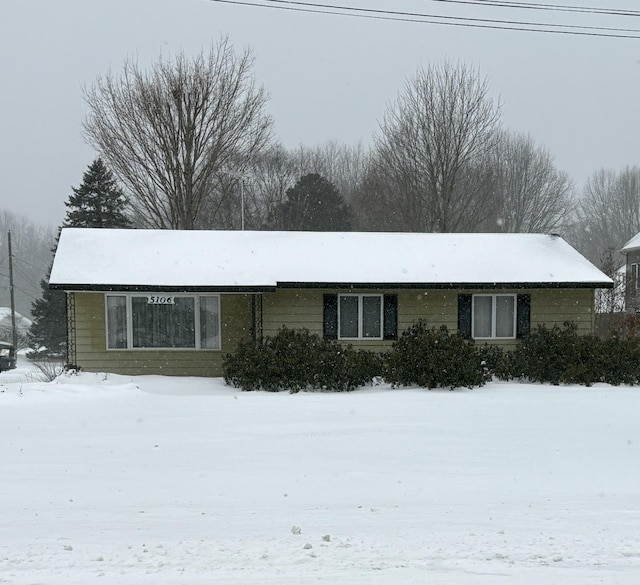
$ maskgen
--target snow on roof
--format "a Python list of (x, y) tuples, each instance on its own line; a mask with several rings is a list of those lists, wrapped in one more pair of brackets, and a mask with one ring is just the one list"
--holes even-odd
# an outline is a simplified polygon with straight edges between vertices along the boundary
[(372, 284), (405, 286), (418, 285), (436, 286), (522, 284), (560, 286), (612, 286), (612, 281), (559, 236), (535, 234), (467, 234), (257, 231), (201, 231), (64, 228), (61, 234), (49, 282), (58, 288), (77, 289), (142, 288), (229, 288), (247, 289), (283, 285)]
[(622, 247), (621, 252), (625, 253), (632, 250), (640, 248), (640, 233), (638, 233), (632, 238)]

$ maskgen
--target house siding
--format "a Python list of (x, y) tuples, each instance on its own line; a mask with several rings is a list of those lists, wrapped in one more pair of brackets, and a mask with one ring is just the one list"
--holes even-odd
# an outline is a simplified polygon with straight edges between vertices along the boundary
[[(580, 334), (592, 333), (594, 326), (594, 289), (518, 289), (490, 291), (485, 290), (391, 289), (361, 289), (339, 290), (335, 289), (280, 289), (273, 293), (264, 293), (262, 301), (262, 336), (274, 336), (283, 327), (294, 329), (304, 328), (315, 334), (322, 335), (323, 321), (323, 294), (356, 293), (397, 294), (398, 336), (420, 318), (435, 328), (445, 325), (452, 333), (458, 330), (458, 294), (485, 294), (489, 292), (531, 294), (531, 331), (541, 324), (551, 327), (570, 321), (576, 324)], [(221, 376), (223, 356), (234, 351), (239, 341), (250, 338), (252, 330), (252, 296), (244, 294), (220, 294), (221, 312), (221, 350), (106, 350), (105, 319), (105, 297), (103, 293), (81, 293), (75, 294), (75, 338), (76, 364), (84, 371), (105, 371), (130, 375), (150, 373), (198, 376)], [(380, 351), (390, 348), (394, 341), (380, 340), (358, 340), (347, 342), (356, 348)], [(505, 348), (513, 347), (517, 340), (498, 342)]]
[[(436, 328), (445, 325), (451, 332), (456, 332), (458, 324), (458, 294), (485, 294), (494, 292), (520, 294), (531, 294), (531, 331), (539, 325), (561, 326), (568, 321), (575, 323), (580, 334), (593, 333), (594, 323), (593, 305), (594, 289), (514, 289), (494, 291), (469, 289), (461, 290), (418, 289), (344, 290), (329, 289), (307, 290), (302, 289), (290, 290), (286, 289), (263, 295), (263, 330), (265, 336), (274, 336), (283, 327), (295, 329), (306, 328), (312, 333), (322, 335), (323, 309), (323, 295), (327, 293), (392, 293), (398, 295), (398, 336), (421, 318)], [(391, 346), (393, 341), (367, 340), (348, 341), (356, 348), (382, 350)], [(515, 346), (517, 340), (498, 343), (503, 347)]]
[[(327, 289), (308, 290), (300, 289), (290, 290), (286, 289), (263, 295), (263, 331), (265, 336), (274, 336), (283, 326), (292, 329), (306, 328), (313, 334), (323, 335), (323, 295), (328, 293), (341, 294), (398, 294), (398, 332), (400, 333), (421, 317), (439, 326), (444, 323), (449, 328), (454, 330), (457, 325), (457, 292), (440, 290), (356, 289), (345, 290)], [(393, 340), (354, 340), (347, 342), (356, 348), (363, 349), (381, 350), (391, 347)]]
[(221, 350), (107, 350), (105, 328), (105, 297), (103, 293), (82, 293), (69, 293), (75, 295), (75, 351), (76, 363), (82, 370), (92, 372), (104, 371), (131, 375), (148, 373), (187, 376), (220, 376), (222, 372), (222, 363), (224, 355), (233, 351), (239, 341), (250, 337), (251, 309), (251, 300), (249, 295), (221, 295)]
[(549, 327), (556, 325), (561, 326), (568, 321), (576, 324), (579, 334), (592, 334), (594, 330), (594, 289), (549, 289), (533, 291), (532, 296), (531, 321), (532, 331), (539, 325), (545, 325)]

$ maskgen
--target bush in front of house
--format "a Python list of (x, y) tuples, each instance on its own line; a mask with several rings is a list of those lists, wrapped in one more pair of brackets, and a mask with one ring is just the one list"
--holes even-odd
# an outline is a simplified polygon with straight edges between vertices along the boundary
[(360, 350), (356, 351), (352, 346), (343, 346), (334, 341), (326, 340), (304, 329), (298, 330), (283, 328), (275, 336), (266, 338), (262, 341), (246, 341), (240, 342), (234, 354), (225, 356), (223, 366), (226, 383), (245, 390), (264, 390), (273, 392), (286, 390), (294, 393), (305, 390), (349, 391), (371, 382), (374, 376), (381, 375), (382, 365), (380, 356), (372, 352)]
[(633, 385), (640, 382), (640, 338), (634, 337), (624, 338), (613, 336), (602, 340), (598, 340), (601, 346), (601, 355), (600, 364), (601, 372), (600, 381), (615, 385), (626, 384)]
[(574, 360), (578, 341), (577, 330), (574, 324), (566, 322), (564, 327), (555, 326), (551, 328), (541, 325), (533, 332), (519, 343), (514, 350), (510, 351), (505, 354), (503, 371), (496, 375), (505, 380), (516, 379), (524, 379), (534, 382), (548, 382), (554, 384), (558, 384), (565, 381), (568, 377), (568, 371), (567, 364), (569, 360)]
[(367, 384), (380, 375), (393, 386), (417, 386), (432, 389), (482, 386), (494, 376), (503, 380), (524, 380), (543, 383), (591, 385), (600, 381), (614, 385), (640, 383), (640, 337), (617, 335), (602, 339), (589, 335), (578, 335), (576, 324), (550, 327), (540, 326), (511, 351), (506, 351), (495, 345), (474, 346), (457, 334), (451, 334), (444, 325), (437, 330), (421, 320), (406, 330), (386, 354), (360, 350), (324, 339), (306, 330), (281, 329), (275, 336), (266, 338), (263, 342), (245, 341), (239, 344), (235, 354), (226, 356), (224, 362), (224, 376), (227, 383), (244, 390), (289, 391), (294, 393), (305, 390), (348, 391)]
[(626, 384), (637, 384), (640, 380), (640, 339), (636, 337), (625, 337), (613, 336), (605, 339), (601, 339), (591, 335), (578, 335), (575, 323), (566, 323), (561, 327), (556, 325), (551, 328), (542, 325), (512, 351), (505, 353), (500, 371), (496, 370), (495, 374), (502, 379), (524, 379), (535, 382), (557, 384), (577, 384), (589, 386), (598, 382), (608, 383), (613, 385)]
[(424, 320), (419, 320), (406, 330), (394, 344), (390, 352), (386, 353), (384, 379), (395, 386), (419, 386), (431, 389), (439, 387), (453, 389), (460, 387), (472, 387), (481, 386), (490, 379), (491, 375), (484, 362), (482, 351), (468, 342), (458, 334), (451, 334), (444, 325), (437, 329), (429, 327)]
[(494, 376), (499, 379), (504, 380), (509, 379), (510, 375), (510, 358), (511, 352), (505, 351), (501, 346), (486, 344), (481, 346), (477, 346), (481, 358), (481, 362), (488, 378), (493, 378)]

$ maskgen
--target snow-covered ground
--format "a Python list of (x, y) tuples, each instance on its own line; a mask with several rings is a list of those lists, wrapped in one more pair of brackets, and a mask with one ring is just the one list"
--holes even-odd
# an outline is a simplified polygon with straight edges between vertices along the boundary
[(243, 393), (225, 386), (221, 380), (81, 374), (43, 383), (25, 367), (0, 374), (0, 583), (23, 584), (311, 584), (555, 584), (640, 584), (640, 388), (554, 387), (497, 383), (470, 391), (393, 390), (384, 386), (343, 394)]

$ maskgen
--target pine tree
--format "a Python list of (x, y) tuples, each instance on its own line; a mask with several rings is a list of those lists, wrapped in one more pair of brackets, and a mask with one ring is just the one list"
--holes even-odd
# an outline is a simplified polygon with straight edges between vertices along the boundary
[[(73, 193), (65, 204), (68, 209), (63, 227), (120, 228), (129, 228), (133, 226), (124, 212), (127, 203), (111, 172), (99, 157), (88, 168), (84, 174), (82, 184), (76, 188), (72, 187)], [(46, 355), (59, 355), (64, 353), (67, 339), (66, 306), (66, 295), (64, 291), (49, 288), (48, 279), (51, 270), (50, 266), (46, 279), (41, 280), (42, 297), (32, 302), (32, 311), (33, 323), (30, 329), (30, 346), (35, 349), (47, 347)]]
[(63, 227), (108, 228), (131, 228), (131, 223), (123, 211), (127, 204), (126, 200), (113, 175), (100, 158), (97, 158), (88, 168), (84, 174), (82, 184), (77, 188), (72, 188), (73, 193), (65, 204), (68, 209)]
[(295, 186), (287, 190), (286, 200), (279, 209), (280, 221), (283, 228), (287, 230), (322, 231), (351, 231), (351, 210), (338, 190), (330, 181), (318, 174), (312, 173), (301, 177)]
[(66, 295), (64, 291), (49, 288), (48, 277), (40, 281), (43, 296), (32, 303), (32, 324), (29, 331), (30, 345), (40, 356), (40, 348), (47, 348), (43, 355), (59, 355), (64, 353), (67, 336), (66, 309)]

